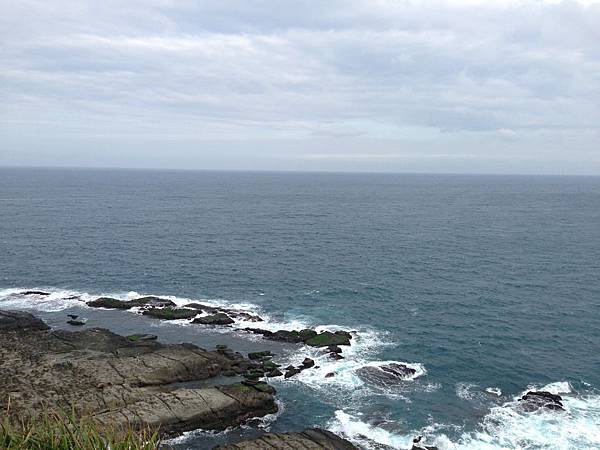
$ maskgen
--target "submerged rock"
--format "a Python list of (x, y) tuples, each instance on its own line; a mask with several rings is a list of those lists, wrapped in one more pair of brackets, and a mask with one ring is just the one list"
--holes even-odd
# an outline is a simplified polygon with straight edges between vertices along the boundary
[(529, 391), (519, 399), (521, 407), (528, 411), (534, 411), (543, 408), (551, 410), (556, 410), (565, 411), (562, 402), (562, 396), (545, 391)]
[(196, 318), (191, 322), (193, 323), (207, 325), (227, 325), (235, 323), (235, 321), (225, 313), (219, 313), (211, 315)]
[(66, 323), (73, 326), (82, 326), (86, 324), (86, 322), (85, 320), (71, 319), (66, 322)]
[(301, 432), (281, 433), (267, 433), (256, 439), (252, 440), (244, 441), (233, 444), (226, 444), (216, 447), (215, 450), (252, 450), (275, 449), (300, 450), (359, 450), (352, 443), (326, 430), (316, 428), (312, 429), (307, 429)]

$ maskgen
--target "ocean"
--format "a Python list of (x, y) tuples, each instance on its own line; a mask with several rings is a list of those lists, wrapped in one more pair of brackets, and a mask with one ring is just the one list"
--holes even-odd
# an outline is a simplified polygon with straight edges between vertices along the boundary
[[(224, 441), (256, 435), (260, 430), (287, 431), (317, 426), (339, 433), (364, 449), (409, 449), (412, 438), (422, 434), (428, 444), (444, 449), (600, 449), (600, 177), (298, 173), (0, 168), (0, 309), (22, 309), (34, 312), (55, 327), (66, 327), (66, 314), (74, 312), (88, 318), (88, 326), (102, 326), (121, 333), (152, 332), (165, 342), (191, 342), (207, 348), (222, 342), (243, 351), (274, 349), (280, 362), (298, 362), (311, 355), (319, 366), (288, 380), (274, 379), (281, 412), (241, 428), (220, 433), (190, 432), (169, 443), (177, 450), (209, 448)], [(272, 330), (307, 328), (356, 330), (356, 336), (342, 361), (332, 361), (315, 349), (266, 341), (242, 331), (243, 324), (220, 329), (188, 324), (184, 321), (162, 322), (128, 312), (87, 308), (84, 301), (104, 294), (128, 299), (142, 294), (166, 296), (181, 304), (193, 299), (258, 312), (266, 321), (261, 326)], [(526, 389), (543, 388), (563, 395), (566, 412), (521, 412), (512, 404)], [(396, 360), (416, 369), (415, 376), (395, 384), (360, 376), (360, 368), (378, 367)], [(47, 297), (17, 295), (26, 288), (51, 291)]]

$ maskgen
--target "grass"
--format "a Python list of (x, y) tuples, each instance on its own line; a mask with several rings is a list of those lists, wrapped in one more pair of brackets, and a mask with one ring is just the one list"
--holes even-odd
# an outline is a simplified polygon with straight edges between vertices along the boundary
[(52, 412), (44, 412), (35, 422), (25, 423), (15, 423), (8, 420), (8, 412), (0, 424), (0, 449), (5, 450), (157, 450), (161, 447), (158, 432), (147, 429), (139, 431), (131, 429), (99, 429), (97, 425), (87, 420), (74, 418), (74, 415), (68, 415)]

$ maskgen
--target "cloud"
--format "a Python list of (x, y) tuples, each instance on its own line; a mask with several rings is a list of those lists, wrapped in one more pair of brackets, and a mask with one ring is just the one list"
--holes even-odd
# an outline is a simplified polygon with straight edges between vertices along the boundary
[[(598, 144), (600, 119), (600, 4), (589, 1), (532, 1), (426, 0), (421, 2), (396, 0), (256, 2), (233, 2), (156, 0), (119, 2), (0, 0), (0, 137), (12, 147), (0, 146), (0, 163), (19, 163), (21, 150), (32, 146), (31, 136), (68, 145), (122, 138), (122, 144), (142, 139), (188, 142), (290, 140), (295, 145), (282, 147), (277, 156), (285, 158), (300, 139), (309, 151), (312, 140), (326, 138), (340, 142), (351, 138), (392, 139), (411, 145), (411, 154), (427, 156), (426, 145), (442, 146), (451, 140), (454, 146), (436, 154), (472, 155), (460, 147), (475, 138), (483, 140), (477, 154), (490, 160), (497, 145), (517, 145), (520, 152), (548, 151), (544, 157), (560, 161), (576, 146), (581, 158), (588, 158)], [(95, 156), (82, 150), (81, 161), (93, 164)], [(357, 155), (382, 153), (368, 148), (356, 148)], [(312, 153), (302, 150), (288, 155), (291, 169), (298, 154)], [(204, 167), (204, 157), (198, 154), (197, 166)], [(35, 160), (35, 151), (25, 152)]]

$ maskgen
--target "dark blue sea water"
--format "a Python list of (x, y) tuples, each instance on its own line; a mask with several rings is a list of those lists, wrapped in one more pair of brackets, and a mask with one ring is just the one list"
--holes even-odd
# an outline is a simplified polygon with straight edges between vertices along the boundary
[[(202, 299), (259, 311), (274, 329), (309, 325), (356, 330), (358, 334), (344, 361), (334, 363), (305, 348), (290, 346), (278, 349), (282, 359), (301, 361), (306, 355), (318, 356), (321, 369), (306, 371), (293, 380), (275, 382), (283, 412), (262, 426), (278, 431), (321, 425), (344, 435), (365, 448), (408, 448), (413, 435), (425, 434), (428, 442), (444, 448), (600, 448), (600, 178), (560, 177), (262, 173), (110, 170), (0, 169), (0, 308), (31, 308), (55, 326), (63, 326), (65, 311), (80, 310), (93, 324), (120, 331), (151, 329), (167, 342), (187, 341), (207, 346), (223, 341), (244, 349), (269, 348), (271, 344), (235, 330), (217, 331), (175, 323), (162, 323), (126, 312), (93, 310), (64, 297), (71, 292), (88, 299), (100, 294), (132, 296), (136, 293), (170, 295), (177, 299)], [(532, 385), (564, 393), (567, 413), (516, 413), (509, 402)], [(421, 376), (393, 386), (371, 383), (356, 375), (359, 367), (382, 365), (387, 361), (411, 362)], [(223, 440), (258, 432), (251, 428), (219, 435), (193, 433), (174, 443), (179, 448), (205, 448)], [(52, 290), (50, 298), (21, 298), (14, 293), (27, 287)], [(324, 379), (325, 372), (336, 371), (336, 377)]]

